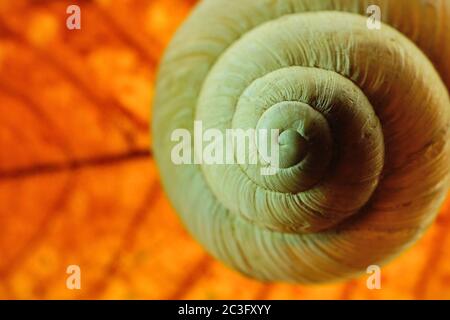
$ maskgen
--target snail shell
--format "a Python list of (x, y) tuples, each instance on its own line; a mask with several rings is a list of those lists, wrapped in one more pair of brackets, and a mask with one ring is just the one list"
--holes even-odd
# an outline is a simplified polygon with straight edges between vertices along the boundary
[[(211, 254), (242, 273), (261, 280), (313, 283), (332, 281), (355, 276), (373, 264), (384, 264), (415, 242), (433, 221), (449, 189), (450, 153), (450, 2), (411, 0), (384, 1), (342, 0), (211, 0), (201, 2), (175, 36), (166, 52), (159, 71), (153, 115), (153, 148), (164, 186), (172, 203), (189, 231)], [(204, 128), (226, 129), (280, 129), (280, 168), (275, 175), (260, 175), (260, 165), (174, 164), (170, 153), (176, 143), (170, 139), (175, 129), (185, 128), (192, 132), (195, 120), (202, 121)], [(380, 31), (367, 28), (366, 10), (370, 3), (381, 7), (383, 22)]]

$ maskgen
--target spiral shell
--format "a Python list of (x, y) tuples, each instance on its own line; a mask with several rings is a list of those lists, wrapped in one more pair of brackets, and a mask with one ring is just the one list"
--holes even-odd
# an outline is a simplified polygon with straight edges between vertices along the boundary
[[(262, 280), (316, 283), (352, 277), (366, 270), (369, 265), (386, 263), (416, 241), (433, 221), (449, 189), (450, 153), (450, 1), (393, 0), (211, 0), (201, 2), (173, 39), (160, 66), (153, 112), (153, 147), (165, 189), (187, 228), (211, 254), (243, 273)], [(205, 128), (215, 128), (222, 132), (228, 129), (275, 128), (280, 130), (280, 169), (275, 175), (261, 176), (259, 165), (175, 164), (171, 161), (171, 151), (175, 144), (170, 134), (179, 127), (193, 131), (194, 120), (202, 121)], [(380, 31), (367, 28), (366, 9), (373, 3), (381, 8), (383, 23)]]

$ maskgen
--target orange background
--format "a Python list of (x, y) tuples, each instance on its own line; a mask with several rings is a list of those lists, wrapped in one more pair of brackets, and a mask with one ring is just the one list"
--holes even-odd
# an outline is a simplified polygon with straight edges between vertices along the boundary
[[(148, 136), (155, 71), (165, 45), (194, 4), (195, 0), (150, 0), (48, 1), (0, 0), (0, 299), (28, 298), (193, 299), (201, 298), (224, 299), (261, 299), (450, 298), (450, 205), (449, 200), (431, 229), (420, 242), (382, 270), (382, 290), (367, 290), (365, 277), (343, 283), (313, 286), (262, 283), (245, 278), (210, 257), (185, 231), (164, 195), (151, 154), (151, 142)], [(66, 7), (74, 2), (81, 7), (82, 30), (69, 31), (66, 27)], [(66, 269), (71, 263), (81, 266), (81, 290), (66, 289)]]

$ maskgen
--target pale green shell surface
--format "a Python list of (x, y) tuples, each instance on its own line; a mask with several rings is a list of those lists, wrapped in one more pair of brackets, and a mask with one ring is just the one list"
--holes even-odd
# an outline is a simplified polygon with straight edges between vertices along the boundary
[[(166, 192), (188, 230), (211, 254), (242, 273), (263, 280), (309, 283), (325, 282), (351, 277), (365, 271), (369, 265), (386, 263), (416, 241), (433, 221), (449, 189), (450, 155), (450, 104), (448, 92), (450, 84), (450, 4), (446, 1), (399, 0), (395, 1), (329, 0), (211, 0), (201, 2), (177, 33), (167, 50), (159, 70), (152, 122), (153, 149)], [(194, 120), (201, 120), (204, 127), (224, 131), (231, 128), (279, 128), (284, 138), (280, 150), (281, 170), (273, 176), (261, 176), (258, 165), (175, 165), (170, 157), (176, 142), (170, 141), (174, 130), (184, 128), (193, 131)], [(366, 8), (371, 4), (379, 4), (384, 23), (381, 30), (370, 30), (367, 26)]]

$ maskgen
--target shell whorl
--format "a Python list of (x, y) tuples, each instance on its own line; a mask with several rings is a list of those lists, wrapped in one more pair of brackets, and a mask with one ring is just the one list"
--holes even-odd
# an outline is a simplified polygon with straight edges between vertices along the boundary
[[(385, 14), (382, 30), (368, 30), (364, 15), (368, 2), (361, 0), (247, 0), (243, 1), (215, 0), (202, 2), (175, 36), (166, 53), (159, 72), (153, 116), (153, 148), (165, 188), (172, 202), (188, 229), (213, 255), (239, 271), (259, 279), (311, 283), (330, 281), (352, 276), (365, 270), (370, 264), (381, 264), (394, 257), (415, 241), (432, 222), (449, 189), (450, 157), (450, 63), (450, 36), (450, 23), (431, 16), (450, 17), (450, 4), (444, 1), (374, 1)], [(178, 128), (193, 130), (194, 119), (202, 122), (205, 129), (213, 128), (223, 132), (228, 129), (279, 129), (280, 170), (275, 175), (260, 175), (260, 165), (228, 164), (207, 164), (176, 165), (171, 161), (171, 133)], [(408, 13), (415, 17), (421, 13), (425, 15), (408, 23)]]

